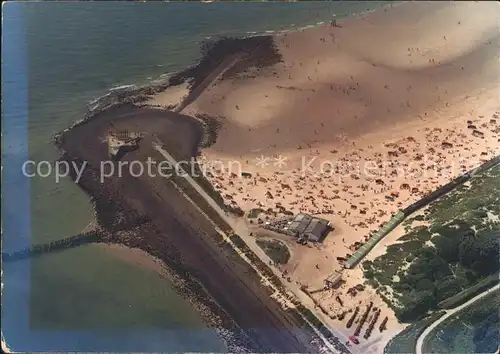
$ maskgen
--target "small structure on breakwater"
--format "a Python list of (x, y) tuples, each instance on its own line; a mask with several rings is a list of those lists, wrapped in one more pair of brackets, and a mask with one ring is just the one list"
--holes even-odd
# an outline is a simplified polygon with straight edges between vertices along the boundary
[(119, 159), (125, 153), (137, 149), (139, 140), (143, 138), (143, 133), (123, 131), (117, 132), (116, 133), (111, 127), (106, 138), (108, 146), (108, 151), (110, 158)]

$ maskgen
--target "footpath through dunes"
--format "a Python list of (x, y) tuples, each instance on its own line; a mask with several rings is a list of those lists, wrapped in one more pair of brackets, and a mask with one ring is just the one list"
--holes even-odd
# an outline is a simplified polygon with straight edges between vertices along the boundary
[[(193, 156), (200, 138), (200, 126), (194, 119), (170, 112), (127, 106), (109, 110), (90, 120), (62, 134), (58, 140), (59, 147), (65, 152), (64, 159), (88, 162), (80, 184), (93, 198), (96, 204), (110, 205), (109, 211), (105, 208), (101, 210), (107, 214), (99, 224), (113, 233), (109, 240), (113, 242), (122, 242), (129, 246), (138, 247), (161, 259), (184, 277), (194, 279), (213, 299), (221, 308), (212, 308), (213, 316), (221, 318), (228, 316), (258, 345), (253, 347), (253, 351), (275, 352), (309, 352), (310, 335), (302, 330), (300, 324), (271, 298), (269, 292), (251, 272), (242, 260), (232, 256), (217, 242), (218, 236), (212, 225), (175, 187), (167, 178), (160, 176), (154, 166), (151, 174), (145, 173), (137, 177), (132, 176), (128, 168), (123, 169), (121, 177), (116, 173), (104, 179), (104, 183), (99, 183), (100, 163), (108, 160), (105, 138), (110, 122), (118, 130), (139, 131), (145, 133), (138, 149), (125, 155), (121, 161), (130, 163), (137, 161), (145, 165), (147, 158), (151, 157), (157, 161), (163, 160), (152, 148), (153, 137), (152, 133), (156, 133), (166, 145), (175, 147), (175, 156), (187, 158)], [(229, 319), (222, 321), (224, 327), (235, 330)], [(136, 220), (142, 220), (140, 225), (133, 225)], [(119, 202), (119, 207), (111, 205)]]

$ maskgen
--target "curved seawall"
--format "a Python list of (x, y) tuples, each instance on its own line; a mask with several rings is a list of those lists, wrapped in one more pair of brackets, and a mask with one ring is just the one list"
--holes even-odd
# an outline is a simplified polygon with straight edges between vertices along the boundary
[(352, 269), (374, 248), (376, 244), (400, 224), (409, 216), (452, 190), (483, 172), (499, 164), (500, 164), (500, 155), (493, 158), (470, 171), (459, 176), (450, 182), (404, 209), (400, 211), (394, 216), (380, 229), (362, 246), (346, 261), (344, 267), (348, 269)]

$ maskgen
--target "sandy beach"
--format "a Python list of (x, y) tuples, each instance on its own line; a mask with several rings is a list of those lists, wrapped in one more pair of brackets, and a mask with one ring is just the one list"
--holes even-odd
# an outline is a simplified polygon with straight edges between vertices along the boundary
[[(352, 253), (356, 242), (362, 242), (393, 214), (466, 171), (500, 153), (499, 27), (500, 5), (494, 2), (412, 2), (401, 4), (333, 23), (274, 36), (274, 41), (282, 59), (280, 63), (217, 80), (181, 112), (188, 115), (202, 114), (220, 118), (222, 125), (216, 143), (203, 151), (199, 161), (208, 171), (208, 178), (228, 203), (248, 211), (255, 208), (278, 212), (284, 208), (295, 213), (304, 212), (318, 215), (332, 222), (335, 228), (319, 249), (299, 246), (292, 241), (289, 245), (293, 255), (285, 270), (295, 282), (317, 288), (328, 275), (341, 268), (336, 259)], [(312, 295), (334, 318), (341, 310), (334, 297), (338, 295), (344, 300), (344, 308), (373, 301), (389, 319), (388, 332), (401, 329), (391, 311), (369, 288), (354, 297), (345, 294), (348, 288), (364, 282), (360, 267), (344, 273), (345, 283), (338, 289)], [(387, 338), (374, 338), (363, 344), (366, 350), (379, 352)], [(172, 104), (173, 88), (164, 93), (166, 102), (158, 95), (151, 102), (164, 106)], [(341, 326), (338, 321), (332, 320), (332, 325)], [(243, 178), (241, 172), (252, 174)]]

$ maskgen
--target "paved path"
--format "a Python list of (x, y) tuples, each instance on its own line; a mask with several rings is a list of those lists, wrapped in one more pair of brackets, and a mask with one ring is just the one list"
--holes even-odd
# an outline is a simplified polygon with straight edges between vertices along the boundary
[(463, 309), (469, 306), (490, 293), (499, 289), (500, 287), (500, 283), (492, 288), (476, 296), (465, 303), (451, 310), (447, 310), (445, 315), (441, 317), (436, 321), (429, 326), (425, 330), (419, 337), (417, 341), (416, 348), (416, 354), (423, 354), (423, 344), (426, 338), (429, 334), (432, 331), (440, 324), (454, 314)]
[[(256, 243), (254, 238), (249, 235), (248, 229), (243, 219), (241, 218), (236, 219), (229, 216), (206, 192), (192, 177), (187, 174), (183, 176), (188, 182), (207, 202), (217, 213), (224, 221), (232, 227), (236, 234), (240, 236), (251, 250), (265, 263), (269, 263), (271, 260), (265, 253)], [(285, 286), (293, 292), (309, 310), (315, 313), (314, 305), (309, 297), (301, 291), (298, 285), (294, 283), (286, 283)], [(173, 166), (179, 166), (177, 162), (158, 142), (154, 142), (153, 145), (154, 149), (164, 156), (167, 161)], [(340, 343), (344, 344), (350, 340), (341, 332), (329, 327), (330, 331), (339, 339)], [(324, 343), (332, 352), (336, 353), (338, 352), (334, 347), (327, 339), (320, 335), (320, 336)], [(281, 277), (281, 273), (273, 267), (270, 267), (276, 276)], [(348, 349), (351, 353), (356, 353), (351, 349), (356, 349), (352, 347)]]

